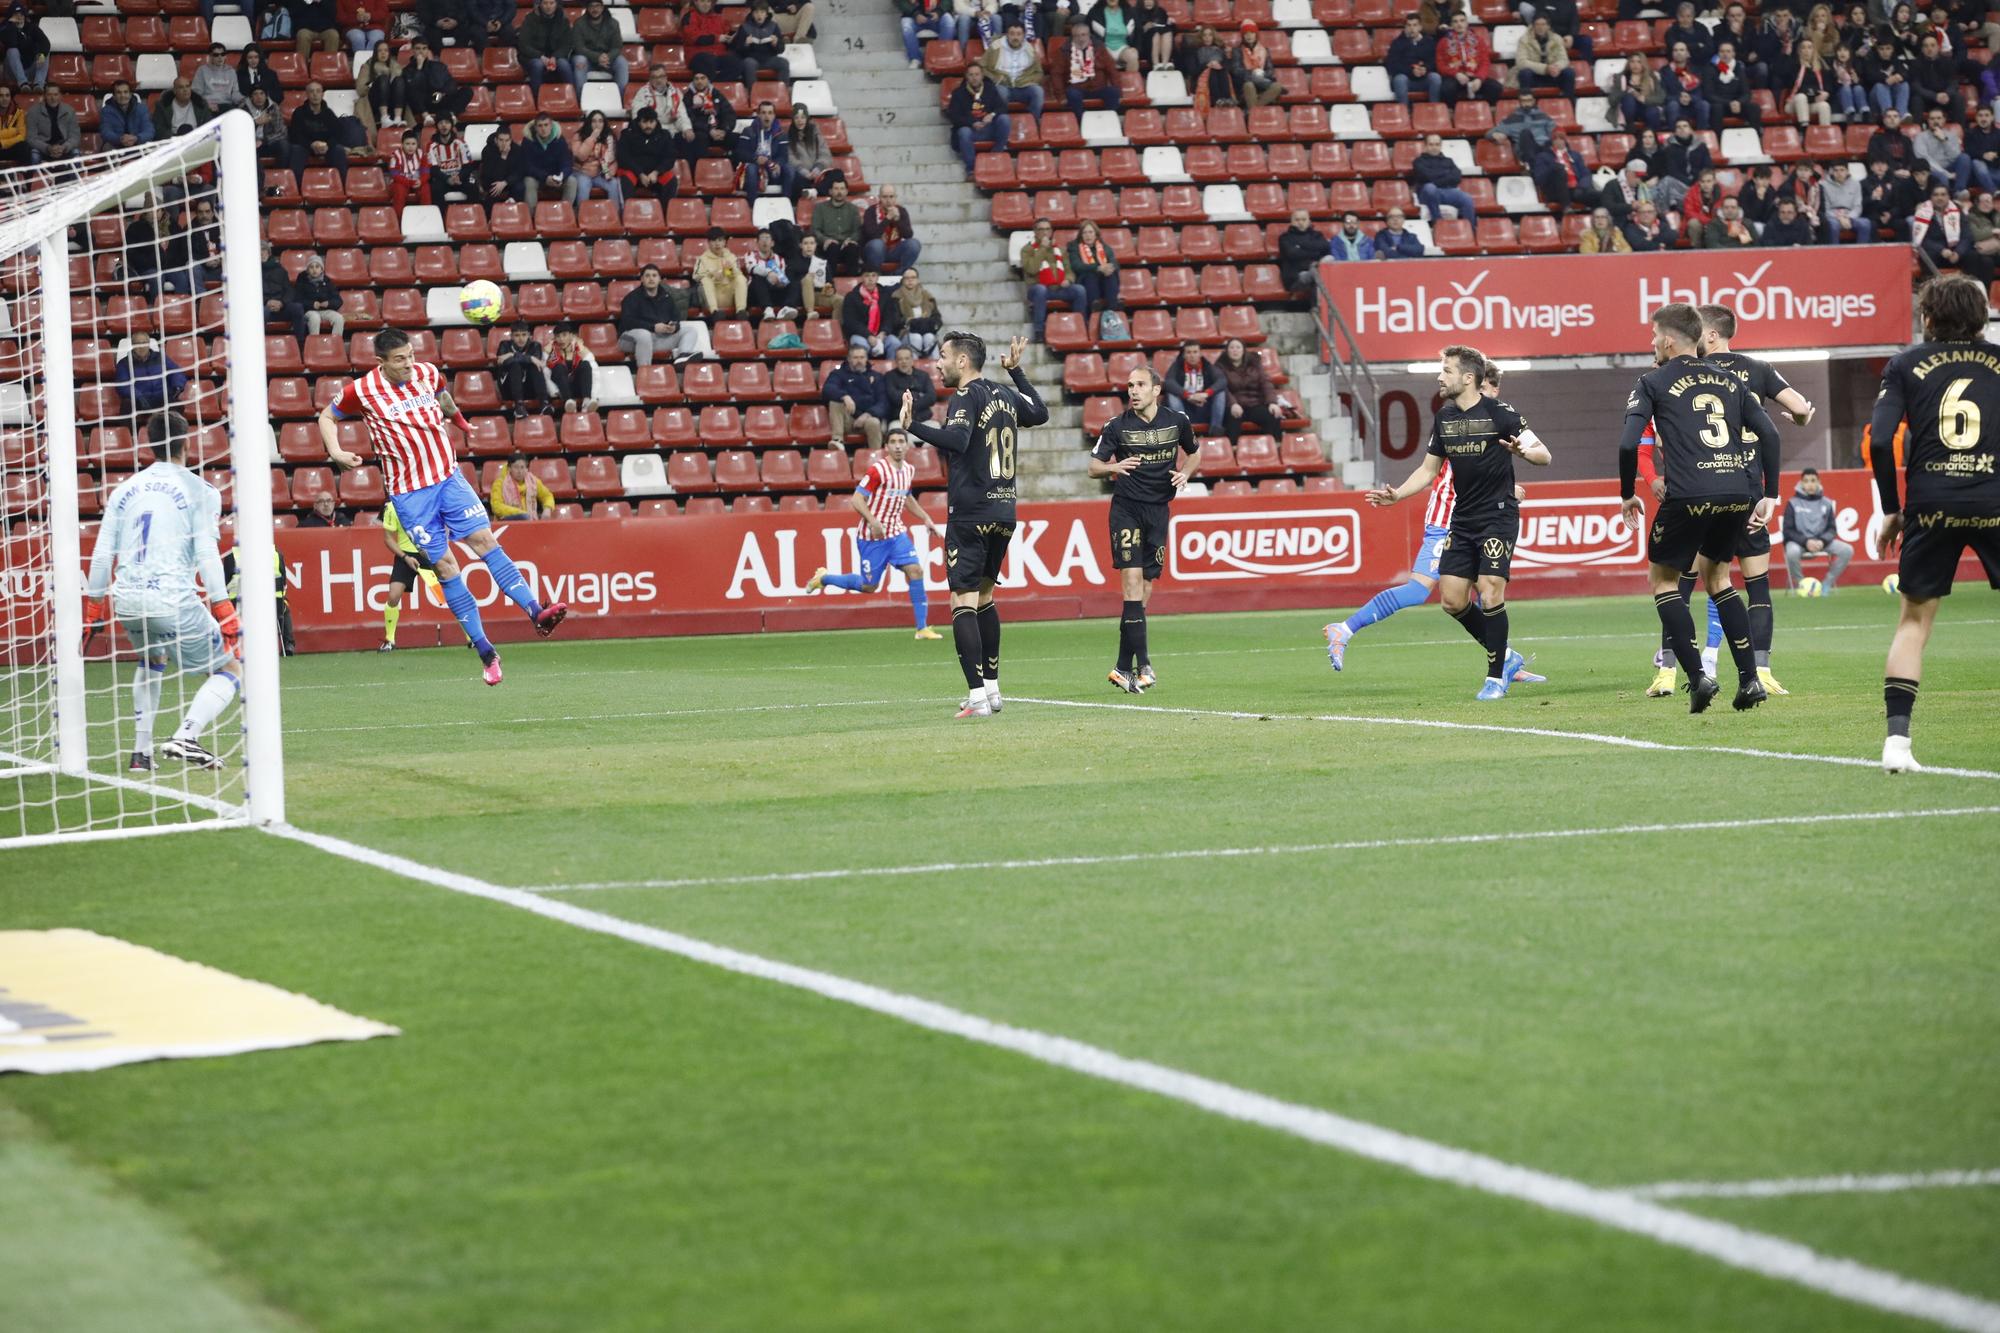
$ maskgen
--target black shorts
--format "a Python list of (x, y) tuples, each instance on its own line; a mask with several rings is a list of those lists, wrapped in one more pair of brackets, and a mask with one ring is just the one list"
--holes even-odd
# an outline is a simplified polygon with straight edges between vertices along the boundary
[(1493, 515), (1479, 528), (1462, 527), (1454, 522), (1439, 549), (1438, 576), (1475, 580), (1481, 577), (1494, 576), (1506, 581), (1510, 578), (1512, 554), (1518, 538), (1519, 516), (1513, 511)]
[(1110, 536), (1114, 569), (1142, 568), (1146, 579), (1156, 580), (1162, 575), (1167, 553), (1169, 518), (1168, 502), (1145, 503), (1122, 500), (1114, 495), (1109, 508)]
[[(1649, 532), (1649, 561), (1683, 572), (1693, 571), (1698, 554), (1723, 565), (1742, 554), (1748, 535), (1748, 523), (1756, 504), (1750, 500), (1708, 499), (1687, 501), (1667, 500), (1658, 508)], [(1756, 539), (1765, 543), (1761, 549), (1768, 554), (1768, 533), (1760, 532)]]
[(948, 588), (953, 592), (972, 592), (998, 579), (1015, 526), (1012, 521), (971, 521), (949, 520), (946, 526), (946, 560)]
[(1968, 547), (1977, 555), (1988, 577), (1990, 586), (2000, 590), (2000, 515), (1964, 515), (1932, 510), (1906, 512), (1898, 575), (1900, 591), (1906, 596), (1925, 600), (1950, 594), (1960, 558)]
[(393, 565), (390, 576), (390, 583), (400, 584), (407, 588), (416, 588), (421, 577), (421, 568), (409, 554), (400, 554)]

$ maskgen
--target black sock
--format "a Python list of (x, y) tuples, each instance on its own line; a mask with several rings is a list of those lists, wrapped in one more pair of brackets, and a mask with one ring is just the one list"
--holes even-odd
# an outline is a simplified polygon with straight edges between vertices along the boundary
[(1446, 612), (1457, 622), (1481, 645), (1483, 650), (1486, 645), (1486, 633), (1485, 620), (1480, 607), (1469, 601), (1466, 606), (1459, 610)]
[(1505, 602), (1495, 606), (1481, 608), (1484, 624), (1484, 638), (1487, 655), (1487, 676), (1492, 679), (1504, 679), (1504, 665), (1508, 650), (1509, 622)]
[(1000, 658), (1000, 617), (995, 604), (990, 601), (977, 609), (978, 630), (983, 653), (981, 664), (984, 681), (997, 681)]
[(1892, 737), (1899, 736), (1907, 738), (1910, 734), (1911, 716), (1919, 689), (1919, 682), (1913, 679), (1887, 676), (1884, 681), (1884, 695), (1887, 719), (1887, 734)]
[(1732, 584), (1718, 594), (1711, 594), (1717, 609), (1725, 640), (1737, 668), (1740, 680), (1748, 681), (1756, 678), (1756, 660), (1752, 642), (1748, 610), (1739, 592)]
[(1135, 641), (1136, 665), (1142, 669), (1151, 666), (1148, 648), (1148, 622), (1146, 605), (1143, 600), (1135, 604), (1138, 616)]
[(974, 607), (961, 606), (953, 608), (952, 619), (953, 635), (957, 654), (970, 690), (983, 689), (982, 668), (981, 615)]
[(1700, 654), (1693, 645), (1694, 625), (1688, 601), (1676, 591), (1655, 593), (1654, 600), (1663, 628), (1663, 641), (1691, 682), (1702, 675)]
[(1755, 576), (1746, 576), (1745, 596), (1747, 601), (1752, 643), (1757, 666), (1768, 667), (1774, 631), (1774, 617), (1768, 573)]
[[(1684, 573), (1679, 578), (1677, 594), (1684, 605), (1691, 607), (1691, 600), (1697, 581), (1693, 573)], [(1663, 628), (1661, 639), (1661, 649), (1671, 652), (1673, 648), (1668, 631)]]
[(1143, 626), (1143, 603), (1136, 601), (1126, 600), (1122, 605), (1120, 624), (1118, 671), (1130, 673), (1137, 650), (1137, 642)]

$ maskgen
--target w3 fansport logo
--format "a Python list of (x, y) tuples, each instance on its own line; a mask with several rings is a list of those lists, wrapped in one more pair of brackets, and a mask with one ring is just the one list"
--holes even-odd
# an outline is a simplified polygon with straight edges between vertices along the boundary
[(1548, 567), (1637, 564), (1645, 559), (1641, 532), (1624, 524), (1619, 499), (1612, 497), (1531, 499), (1521, 503), (1521, 524), (1513, 558), (1517, 565)]
[(1361, 563), (1361, 516), (1352, 509), (1324, 509), (1177, 515), (1170, 520), (1168, 549), (1171, 578), (1187, 581), (1239, 580), (1277, 576), (1337, 575), (1357, 572)]

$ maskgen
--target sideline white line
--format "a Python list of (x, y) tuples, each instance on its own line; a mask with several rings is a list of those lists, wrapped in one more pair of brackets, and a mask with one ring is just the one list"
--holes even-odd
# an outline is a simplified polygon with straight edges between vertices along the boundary
[(1172, 861), (1314, 854), (1421, 846), (1426, 847), (1803, 825), (2000, 814), (2000, 805), (1970, 807), (1779, 816), (1744, 819), (1308, 843), (1150, 851), (1124, 853), (862, 867), (688, 878), (582, 882), (538, 886), (525, 891), (539, 893), (641, 888), (685, 888), (803, 882), (840, 879)]
[(1990, 1169), (1859, 1176), (1852, 1175), (1731, 1182), (1665, 1182), (1633, 1187), (1620, 1191), (1628, 1196), (1643, 1199), (1700, 1198), (1767, 1198), (1840, 1193), (1881, 1193), (1923, 1189), (1979, 1187), (2000, 1185), (2000, 1170)]
[[(1731, 746), (1677, 744), (1611, 734), (1536, 727), (1363, 715), (1287, 713), (1192, 708), (1016, 696), (1008, 696), (1006, 703), (1240, 720), (1325, 722), (1525, 735), (1652, 751), (1720, 754), (1866, 768), (1878, 768), (1879, 760), (1850, 756), (1826, 755)], [(1922, 773), (2000, 781), (2000, 772), (1985, 770), (1925, 765)]]
[(733, 949), (427, 865), (340, 839), (284, 825), (270, 832), (361, 864), (747, 976), (757, 977), (1117, 1085), (1145, 1091), (1233, 1120), (1262, 1127), (1451, 1184), (1528, 1203), (1715, 1259), (1723, 1264), (1880, 1310), (1924, 1320), (1965, 1333), (2000, 1333), (2000, 1304), (1843, 1258), (1821, 1254), (1805, 1245), (1263, 1094), (1056, 1035), (1004, 1024), (921, 998)]

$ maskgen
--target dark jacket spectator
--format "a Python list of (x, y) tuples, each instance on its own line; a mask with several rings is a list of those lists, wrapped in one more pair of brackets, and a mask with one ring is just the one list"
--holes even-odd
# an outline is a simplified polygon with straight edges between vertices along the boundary
[(289, 122), (289, 139), (293, 145), (311, 151), (312, 144), (323, 143), (336, 148), (341, 147), (344, 141), (343, 119), (330, 103), (322, 101), (316, 109), (309, 100), (297, 106)]
[(1599, 203), (1599, 193), (1590, 170), (1581, 155), (1563, 134), (1533, 160), (1530, 172), (1541, 197), (1559, 216), (1578, 209), (1589, 210)]
[(136, 146), (154, 141), (155, 129), (152, 113), (126, 82), (121, 81), (115, 88), (112, 96), (104, 100), (100, 109), (99, 134), (101, 143), (107, 148)]
[(548, 138), (538, 138), (535, 130), (540, 121), (532, 125), (511, 155), (517, 160), (519, 176), (547, 183), (552, 178), (567, 178), (573, 169), (573, 155), (568, 140), (551, 126)]
[(1921, 119), (1921, 113), (1935, 107), (1945, 110), (1948, 121), (1957, 122), (1964, 120), (1963, 109), (1958, 97), (1959, 74), (1957, 61), (1951, 56), (1941, 53), (1935, 35), (1926, 34), (1922, 40), (1921, 54), (1911, 62), (1910, 73), (1912, 111)]
[(488, 140), (478, 163), (478, 198), (487, 205), (507, 200), (523, 199), (523, 172), (511, 131), (503, 125)]
[(962, 82), (949, 98), (946, 108), (947, 119), (954, 128), (970, 128), (979, 117), (1006, 115), (1007, 106), (1004, 96), (993, 82), (988, 81), (983, 84), (976, 103), (969, 84)]
[(1410, 92), (1421, 91), (1432, 97), (1437, 97), (1441, 89), (1441, 80), (1436, 67), (1436, 43), (1434, 38), (1423, 33), (1420, 25), (1406, 25), (1403, 31), (1394, 39), (1385, 55), (1383, 62), (1398, 100), (1407, 103)]
[(273, 102), (282, 102), (283, 91), (276, 72), (264, 61), (262, 50), (253, 43), (245, 49), (236, 68), (236, 75), (240, 94), (246, 102), (252, 91), (260, 87), (264, 89)]
[(320, 311), (340, 312), (343, 297), (323, 268), (315, 276), (310, 268), (301, 272), (294, 284), (295, 299), (309, 312)]
[[(35, 100), (26, 112), (26, 141), (33, 161), (74, 156), (81, 149), (81, 130), (76, 113), (66, 103), (45, 96)], [(53, 92), (55, 87), (49, 84), (48, 91)]]
[(663, 281), (655, 293), (649, 295), (642, 286), (632, 288), (622, 300), (617, 318), (617, 329), (621, 332), (652, 330), (656, 324), (678, 325), (686, 318), (687, 298)]
[(1423, 242), (1415, 233), (1393, 225), (1401, 220), (1401, 214), (1393, 214), (1387, 224), (1374, 234), (1375, 258), (1380, 259), (1421, 258), (1426, 254)]
[(886, 383), (883, 376), (869, 368), (856, 371), (843, 362), (829, 374), (821, 394), (822, 400), (831, 403), (850, 396), (856, 404), (856, 416), (872, 416), (885, 421), (890, 417), (890, 410)]
[(1749, 181), (1738, 191), (1737, 199), (1745, 218), (1760, 230), (1776, 215), (1776, 205), (1781, 193), (1778, 181), (1759, 172), (1753, 172)]
[(1637, 207), (1621, 229), (1633, 253), (1655, 252), (1673, 249), (1678, 239), (1677, 233), (1663, 218), (1657, 209), (1649, 200)]
[(784, 82), (790, 78), (790, 66), (783, 56), (786, 38), (766, 4), (761, 5), (753, 1), (750, 13), (738, 26), (731, 40), (731, 48), (743, 63), (745, 74), (753, 79), (764, 75)]
[(1780, 202), (1773, 217), (1765, 226), (1759, 240), (1760, 245), (1767, 247), (1806, 246), (1815, 244), (1818, 239), (1812, 224), (1798, 206), (1795, 200), (1784, 198)]
[(1704, 64), (1714, 53), (1714, 48), (1708, 29), (1690, 14), (1667, 27), (1657, 46), (1658, 50), (1669, 53), (1677, 41), (1688, 45), (1691, 64)]
[(472, 91), (460, 87), (442, 62), (432, 56), (427, 44), (420, 39), (413, 48), (402, 78), (404, 101), (412, 117), (420, 120), (426, 116), (460, 115), (470, 103)]
[(1184, 349), (1182, 355), (1176, 357), (1166, 372), (1164, 390), (1168, 398), (1198, 423), (1211, 427), (1208, 433), (1213, 434), (1221, 429), (1221, 417), (1212, 414), (1211, 405), (1215, 394), (1226, 390), (1226, 383), (1219, 369), (1213, 361), (1200, 356), (1198, 349), (1194, 360), (1191, 364)]
[[(1260, 357), (1244, 349), (1241, 343), (1232, 339), (1216, 364), (1227, 388), (1228, 401), (1225, 419), (1225, 433), (1233, 440), (1246, 430), (1277, 436), (1281, 429), (1277, 406), (1277, 392), (1270, 380)], [(1240, 358), (1232, 362), (1232, 353)]]
[(1281, 280), (1288, 290), (1303, 291), (1310, 287), (1311, 274), (1319, 261), (1329, 255), (1331, 246), (1328, 240), (1310, 221), (1301, 229), (1295, 216), (1292, 224), (1278, 238), (1278, 263)]
[(1914, 146), (1909, 137), (1903, 134), (1899, 124), (1889, 125), (1885, 116), (1885, 124), (1874, 132), (1868, 140), (1865, 157), (1871, 163), (1879, 158), (1888, 162), (1891, 174), (1906, 173), (1911, 169), (1915, 159)]
[[(898, 366), (885, 373), (883, 377), (887, 402), (899, 413), (905, 391), (911, 395), (913, 421), (927, 421), (937, 398), (936, 384), (928, 370), (916, 366), (906, 372)], [(903, 360), (899, 352), (898, 363)]]
[[(176, 80), (174, 88), (160, 93), (152, 106), (153, 136), (156, 140), (163, 140), (181, 132), (187, 132), (212, 118), (212, 113), (205, 99), (192, 91), (191, 84), (185, 79)], [(185, 98), (180, 95), (184, 85), (186, 89)]]
[(620, 175), (633, 191), (643, 191), (663, 199), (671, 199), (678, 192), (678, 178), (675, 168), (677, 158), (673, 140), (661, 126), (656, 111), (649, 107), (641, 110), (617, 140), (616, 161)]
[(1690, 185), (1698, 180), (1702, 171), (1713, 166), (1712, 154), (1703, 140), (1691, 131), (1685, 139), (1676, 133), (1665, 140), (1657, 151), (1649, 166), (1654, 176), (1664, 178), (1669, 177)]
[[(872, 339), (864, 290), (866, 280), (849, 291), (843, 299), (840, 312), (842, 337), (850, 340), (857, 337)], [(900, 304), (893, 299), (890, 290), (876, 285), (877, 327), (874, 334), (900, 337), (905, 320)]]
[(150, 335), (141, 330), (133, 335), (130, 353), (115, 365), (114, 384), (124, 410), (129, 413), (162, 411), (170, 400), (179, 398), (188, 386), (189, 378), (162, 350), (151, 345)]

